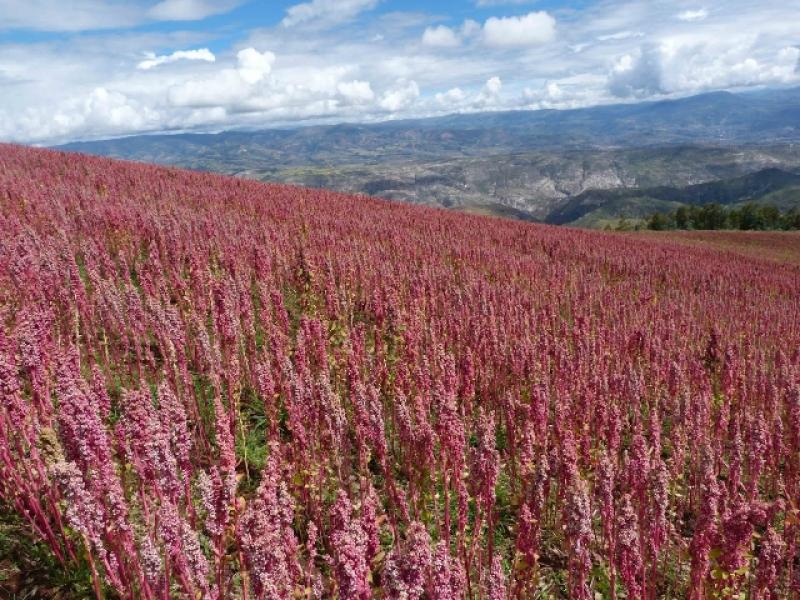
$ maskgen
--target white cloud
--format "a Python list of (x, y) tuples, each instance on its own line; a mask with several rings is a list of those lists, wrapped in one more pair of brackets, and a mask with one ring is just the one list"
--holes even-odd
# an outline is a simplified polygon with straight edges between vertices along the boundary
[(102, 0), (77, 0), (66, 2), (59, 0), (0, 0), (0, 30), (17, 29), (24, 29), (44, 31), (61, 31), (68, 32), (136, 26), (142, 19), (141, 12), (137, 6), (122, 2), (109, 2)]
[(486, 82), (476, 98), (474, 104), (478, 108), (492, 108), (499, 104), (501, 91), (503, 86), (501, 79), (496, 76), (489, 78)]
[(170, 105), (174, 107), (207, 108), (230, 106), (234, 107), (240, 105), (250, 96), (251, 88), (238, 74), (236, 70), (227, 69), (207, 78), (200, 78), (183, 82), (168, 89), (167, 98)]
[(0, 0), (0, 30), (19, 29), (58, 32), (74, 32), (132, 27), (152, 21), (192, 21), (227, 12), (239, 4), (243, 0), (163, 0), (149, 7), (140, 1), (108, 0), (71, 0), (67, 2), (62, 0)]
[(663, 40), (659, 45), (647, 45), (632, 53), (624, 55), (617, 61), (609, 75), (608, 88), (612, 96), (620, 98), (646, 98), (656, 95), (697, 93), (714, 90), (746, 87), (770, 84), (790, 85), (800, 83), (800, 77), (796, 69), (800, 54), (800, 50), (795, 47), (784, 47), (771, 56), (757, 56), (754, 44), (755, 37), (744, 36), (737, 39), (725, 40), (705, 40), (677, 37)]
[(209, 62), (215, 62), (216, 59), (214, 54), (206, 48), (184, 51), (176, 51), (171, 54), (158, 56), (152, 53), (148, 53), (148, 58), (142, 61), (137, 64), (137, 69), (144, 70), (148, 70), (161, 65), (176, 62), (182, 60), (195, 60)]
[(248, 102), (260, 92), (258, 85), (270, 74), (276, 56), (271, 52), (260, 52), (253, 48), (247, 48), (237, 52), (237, 68), (225, 68), (210, 76), (191, 79), (168, 89), (168, 101), (172, 106), (200, 108), (227, 107), (236, 110), (246, 109)]
[(597, 37), (597, 41), (620, 41), (629, 39), (634, 38), (640, 38), (645, 36), (644, 32), (622, 31), (617, 33), (601, 35)]
[(532, 88), (528, 87), (524, 88), (522, 95), (523, 105), (534, 105), (538, 108), (546, 108), (558, 107), (563, 100), (568, 99), (570, 95), (559, 82), (552, 81), (548, 81), (540, 88)]
[(461, 34), (464, 38), (468, 38), (478, 34), (481, 30), (481, 26), (476, 20), (468, 19), (463, 22), (461, 29)]
[(409, 107), (420, 97), (420, 90), (418, 84), (414, 81), (400, 80), (391, 88), (384, 93), (380, 101), (380, 107), (389, 112), (393, 113)]
[(696, 22), (705, 20), (708, 16), (709, 12), (705, 9), (699, 9), (695, 10), (687, 10), (682, 12), (677, 15), (677, 18), (682, 21), (689, 22)]
[(484, 88), (488, 95), (497, 97), (502, 89), (502, 80), (496, 76), (489, 79), (486, 83)]
[(523, 95), (527, 101), (531, 101), (537, 99), (540, 101), (545, 101), (555, 105), (566, 97), (567, 95), (562, 87), (556, 82), (547, 82), (544, 88), (541, 92), (535, 92), (528, 88), (524, 90)]
[(614, 66), (609, 77), (609, 90), (613, 96), (621, 98), (638, 97), (647, 97), (664, 92), (661, 83), (661, 62), (658, 49), (650, 47), (641, 48), (636, 54), (627, 54), (621, 57)]
[(547, 95), (550, 98), (554, 100), (558, 100), (564, 97), (564, 92), (558, 84), (554, 82), (549, 82), (546, 87)]
[(481, 88), (471, 93), (466, 92), (459, 87), (452, 88), (446, 91), (435, 94), (434, 101), (437, 106), (447, 111), (464, 112), (471, 112), (501, 108), (510, 108), (503, 96), (503, 83), (500, 77), (494, 76), (487, 79)]
[(427, 46), (451, 48), (459, 46), (461, 42), (457, 34), (450, 28), (441, 24), (440, 26), (426, 28), (422, 37), (422, 43)]
[(239, 4), (241, 0), (163, 0), (148, 10), (148, 16), (156, 20), (169, 21), (188, 21), (201, 20), (213, 15), (225, 13)]
[(356, 105), (363, 105), (372, 102), (375, 96), (370, 83), (366, 81), (353, 80), (348, 82), (342, 82), (337, 85), (337, 91), (343, 98), (347, 104)]
[(546, 12), (540, 11), (530, 13), (524, 16), (500, 18), (494, 17), (489, 18), (484, 25), (483, 30), (484, 39), (487, 45), (497, 47), (519, 47), (539, 45), (552, 41), (555, 37), (556, 20)]
[(466, 100), (467, 96), (461, 88), (456, 87), (448, 90), (448, 91), (435, 94), (435, 100), (438, 104), (447, 109), (452, 109), (461, 106)]
[(800, 47), (794, 46), (786, 47), (780, 50), (778, 54), (778, 62), (782, 65), (789, 65), (794, 64), (795, 72), (800, 73)]
[[(528, 15), (479, 23), (469, 20), (448, 27), (461, 44), (455, 52), (421, 44), (424, 28), (437, 26), (447, 15), (401, 12), (364, 13), (356, 22), (345, 22), (380, 1), (346, 0), (339, 2), (306, 2), (314, 10), (293, 13), (297, 24), (242, 31), (227, 49), (222, 43), (229, 29), (182, 28), (173, 24), (102, 34), (36, 36), (38, 42), (0, 41), (0, 86), (9, 93), (0, 94), (0, 140), (48, 142), (166, 130), (216, 130), (239, 127), (259, 128), (325, 121), (366, 121), (457, 112), (522, 108), (566, 108), (753, 86), (800, 85), (797, 25), (800, 20), (800, 4), (779, 0), (715, 0), (678, 3), (665, 0), (627, 0), (586, 4), (585, 8), (561, 12), (564, 26), (545, 28), (546, 44), (525, 25)], [(160, 0), (26, 0), (0, 0), (0, 29), (21, 25), (49, 28), (124, 27), (153, 21), (146, 12)], [(676, 18), (680, 10), (705, 6), (710, 16), (703, 21), (687, 22)], [(214, 62), (183, 53), (185, 48), (213, 48)], [(502, 42), (490, 43), (492, 27), (502, 30)], [(278, 59), (266, 49), (280, 49)], [(183, 18), (199, 15), (184, 11)]]
[(123, 94), (100, 87), (91, 93), (84, 106), (84, 117), (90, 125), (100, 128), (106, 125), (118, 130), (131, 126), (140, 128), (150, 117), (155, 116), (151, 112), (141, 107), (134, 101), (128, 98)]
[(519, 106), (530, 110), (549, 109), (571, 109), (597, 103), (597, 86), (605, 86), (607, 82), (606, 76), (594, 75), (575, 75), (562, 78), (556, 81), (544, 81), (537, 87), (525, 87), (519, 97)]
[(276, 57), (272, 52), (267, 51), (262, 53), (253, 48), (249, 48), (241, 50), (237, 54), (238, 66), (238, 72), (241, 78), (246, 82), (250, 84), (256, 83), (262, 80), (265, 76), (269, 74)]
[(458, 29), (442, 25), (436, 26), (430, 26), (425, 29), (423, 33), (422, 40), (423, 45), (431, 47), (452, 48), (460, 46), (463, 41), (467, 41), (477, 35), (481, 32), (481, 25), (473, 19), (466, 19)]
[(0, 135), (14, 139), (15, 131), (29, 135), (32, 130), (38, 135), (33, 139), (55, 139), (65, 135), (73, 135), (76, 130), (86, 135), (119, 135), (156, 126), (160, 123), (160, 113), (121, 93), (99, 87), (94, 89), (84, 98), (73, 99), (51, 110), (27, 109), (17, 117), (16, 129), (10, 126), (0, 117)]
[(311, 1), (291, 6), (287, 9), (286, 14), (281, 23), (284, 27), (291, 27), (306, 23), (317, 23), (326, 26), (349, 20), (364, 11), (371, 10), (378, 4), (378, 0), (311, 0)]

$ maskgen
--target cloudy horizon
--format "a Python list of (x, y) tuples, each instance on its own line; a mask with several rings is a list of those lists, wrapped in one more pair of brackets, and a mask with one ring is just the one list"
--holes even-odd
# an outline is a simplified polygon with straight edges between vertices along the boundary
[(559, 109), (667, 98), (712, 91), (800, 85), (800, 5), (768, 0), (757, 6), (745, 1), (669, 1), (581, 2), (501, 0), (425, 3), (408, 0), (313, 0), (303, 3), (232, 0), (164, 0), (160, 2), (121, 2), (110, 0), (80, 0), (69, 4), (48, 0), (0, 0), (0, 84), (5, 92), (0, 100), (0, 140), (42, 144), (166, 131), (215, 131), (341, 121), (367, 122), (475, 111), (555, 108)]

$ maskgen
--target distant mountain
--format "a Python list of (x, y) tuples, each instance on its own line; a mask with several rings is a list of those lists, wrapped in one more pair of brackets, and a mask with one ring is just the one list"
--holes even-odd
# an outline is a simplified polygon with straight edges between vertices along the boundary
[[(608, 219), (624, 213), (636, 214), (669, 208), (686, 186), (739, 178), (771, 167), (789, 172), (800, 169), (800, 88), (735, 94), (720, 92), (673, 100), (560, 111), (552, 110), (479, 113), (371, 124), (348, 124), (212, 134), (151, 135), (68, 144), (61, 149), (233, 174), (245, 177), (368, 194), (398, 200), (547, 222), (594, 224), (598, 215)], [(791, 204), (795, 196), (786, 194), (776, 200)]]
[(593, 107), (581, 109), (497, 112), (452, 115), (443, 117), (369, 124), (349, 124), (244, 132), (136, 136), (111, 140), (71, 143), (60, 148), (122, 158), (228, 172), (271, 167), (381, 164), (403, 160), (417, 161), (560, 148), (636, 147), (681, 144), (724, 144), (800, 142), (800, 88), (768, 92), (732, 94), (727, 92), (717, 92), (676, 100)]

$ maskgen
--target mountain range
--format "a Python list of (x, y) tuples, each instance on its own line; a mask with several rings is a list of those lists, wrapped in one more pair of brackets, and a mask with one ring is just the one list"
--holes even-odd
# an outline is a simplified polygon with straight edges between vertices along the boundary
[(793, 177), (800, 172), (800, 88), (740, 93), (717, 92), (680, 99), (576, 109), (479, 113), (369, 124), (314, 125), (302, 128), (138, 136), (67, 144), (60, 149), (226, 173), (246, 177), (367, 194), (397, 200), (550, 223), (597, 226), (620, 217), (638, 218), (654, 211), (672, 210), (679, 203), (691, 203), (727, 190), (747, 189), (727, 203), (755, 200), (747, 177), (770, 181), (772, 186), (786, 185), (779, 202), (788, 207), (800, 203)]

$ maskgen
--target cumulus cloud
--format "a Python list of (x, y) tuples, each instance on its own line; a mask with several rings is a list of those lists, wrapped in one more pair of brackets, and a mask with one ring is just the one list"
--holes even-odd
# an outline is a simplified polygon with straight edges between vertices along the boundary
[[(668, 73), (674, 73), (667, 81), (667, 90), (679, 89), (695, 92), (719, 89), (745, 87), (772, 84), (796, 84), (800, 82), (796, 68), (800, 50), (790, 48), (780, 52), (770, 62), (753, 56), (748, 56), (742, 51), (716, 56), (704, 65), (700, 63), (686, 50), (668, 62)], [(680, 67), (680, 61), (687, 63), (688, 67)]]
[(158, 56), (153, 53), (149, 53), (147, 58), (137, 64), (137, 68), (141, 70), (148, 70), (158, 66), (183, 60), (193, 60), (209, 62), (215, 62), (215, 56), (207, 47), (202, 49), (183, 51), (176, 51), (171, 54)]
[(406, 108), (413, 104), (420, 97), (420, 90), (418, 84), (412, 80), (400, 80), (383, 94), (380, 101), (380, 107), (386, 111), (394, 113)]
[(474, 105), (479, 108), (489, 108), (499, 104), (500, 96), (503, 85), (501, 79), (497, 75), (487, 80), (480, 92), (475, 100)]
[(627, 98), (634, 97), (641, 98), (651, 96), (663, 92), (661, 81), (661, 63), (658, 49), (650, 47), (643, 47), (635, 54), (627, 54), (621, 57), (614, 66), (609, 77), (609, 90), (613, 96), (620, 98)]
[(267, 51), (262, 53), (253, 48), (248, 48), (242, 50), (237, 53), (238, 68), (238, 75), (246, 82), (250, 84), (256, 83), (269, 74), (276, 57), (272, 52)]
[(498, 108), (503, 106), (503, 100), (501, 96), (503, 85), (501, 78), (496, 76), (488, 79), (479, 89), (468, 92), (459, 87), (452, 88), (444, 92), (440, 92), (434, 95), (435, 105), (446, 111), (455, 112), (471, 112)]
[(486, 83), (484, 89), (487, 94), (493, 97), (495, 97), (499, 95), (502, 89), (502, 80), (496, 76), (489, 79)]
[(537, 86), (526, 86), (518, 98), (519, 104), (522, 108), (533, 110), (546, 109), (568, 109), (582, 107), (596, 102), (596, 86), (608, 84), (605, 77), (596, 75), (573, 75), (554, 81), (546, 81)]
[[(49, 142), (163, 130), (216, 130), (239, 127), (259, 128), (323, 121), (357, 121), (512, 108), (566, 108), (724, 89), (800, 84), (796, 23), (800, 21), (800, 5), (782, 0), (715, 0), (680, 3), (642, 0), (591, 3), (565, 14), (562, 28), (546, 13), (446, 24), (450, 33), (442, 35), (430, 14), (403, 12), (363, 13), (381, 0), (308, 0), (289, 9), (282, 24), (261, 23), (262, 29), (238, 30), (227, 49), (219, 32), (164, 24), (102, 34), (39, 36), (31, 42), (10, 35), (0, 43), (0, 86), (9, 87), (9, 94), (0, 95), (0, 140)], [(76, 0), (70, 3), (53, 0), (0, 0), (0, 29), (19, 26), (70, 29), (131, 26), (155, 20), (149, 7), (161, 6), (162, 18), (196, 18), (212, 0), (179, 3), (156, 0)], [(708, 10), (705, 20), (685, 21), (678, 18), (680, 9)], [(439, 46), (422, 43), (426, 26), (441, 36)], [(459, 42), (458, 51), (447, 50), (454, 37)], [(279, 58), (264, 50), (280, 48)], [(162, 49), (146, 55), (144, 49)]]
[(169, 89), (168, 96), (169, 101), (173, 106), (196, 107), (210, 107), (219, 106), (243, 109), (251, 97), (257, 94), (256, 86), (270, 73), (276, 57), (271, 51), (261, 52), (253, 48), (247, 48), (237, 52), (237, 68), (224, 68), (211, 76), (194, 79), (184, 82)]
[(545, 97), (552, 102), (558, 102), (562, 100), (566, 95), (564, 91), (560, 85), (556, 82), (548, 82), (545, 87)]
[(346, 103), (352, 105), (362, 105), (371, 103), (375, 96), (370, 83), (366, 81), (353, 80), (348, 82), (342, 82), (337, 85), (337, 90)]
[(29, 107), (13, 120), (0, 118), (0, 135), (6, 138), (14, 139), (22, 136), (42, 140), (58, 138), (79, 131), (84, 135), (119, 135), (156, 126), (160, 123), (161, 116), (157, 111), (122, 93), (97, 86), (84, 97), (71, 99), (56, 107), (45, 110), (35, 107)]
[(443, 25), (425, 28), (422, 38), (422, 44), (434, 47), (443, 47), (447, 48), (456, 47), (461, 44), (459, 37), (453, 29)]
[(467, 19), (462, 23), (460, 34), (461, 32), (462, 37), (468, 38), (477, 35), (481, 30), (481, 25), (476, 21), (472, 19)]
[(677, 15), (677, 18), (682, 21), (691, 22), (703, 21), (707, 18), (709, 13), (706, 9), (698, 9), (696, 10), (687, 10), (682, 12)]
[(291, 27), (306, 23), (315, 23), (327, 26), (352, 19), (360, 13), (374, 8), (379, 0), (311, 0), (311, 1), (291, 6), (287, 9), (286, 14), (281, 23), (284, 27)]
[(459, 87), (449, 89), (445, 92), (440, 92), (435, 94), (435, 101), (441, 106), (447, 109), (451, 109), (451, 110), (464, 104), (467, 97), (466, 93)]
[(487, 45), (497, 47), (519, 47), (540, 45), (551, 41), (555, 38), (556, 30), (556, 20), (545, 11), (539, 11), (520, 16), (500, 18), (492, 17), (485, 22), (483, 29), (484, 39)]
[(102, 87), (97, 87), (89, 96), (85, 103), (82, 117), (92, 127), (100, 129), (104, 126), (109, 126), (116, 130), (132, 126), (136, 128), (142, 127), (148, 119), (155, 116), (152, 112), (141, 106), (135, 101), (116, 91), (110, 91)]
[(422, 41), (423, 45), (431, 47), (452, 48), (460, 46), (462, 42), (467, 41), (480, 33), (482, 28), (480, 24), (476, 21), (471, 19), (466, 19), (458, 29), (442, 25), (428, 27), (423, 31)]
[(502, 80), (499, 76), (493, 76), (486, 80), (480, 88), (470, 91), (466, 91), (459, 87), (455, 87), (443, 92), (436, 93), (433, 98), (434, 105), (445, 111), (452, 112), (472, 112), (516, 107), (520, 104), (518, 100), (511, 100), (502, 93), (504, 88)]
[(168, 91), (167, 96), (170, 105), (177, 107), (206, 108), (221, 106), (238, 106), (250, 96), (250, 87), (240, 78), (235, 70), (227, 69), (211, 77), (195, 79), (173, 86)]
[(686, 93), (698, 93), (718, 89), (738, 88), (769, 84), (787, 84), (800, 83), (796, 66), (800, 57), (800, 49), (792, 46), (783, 48), (770, 57), (754, 56), (754, 47), (743, 40), (729, 46), (722, 40), (710, 41), (699, 41), (692, 39), (673, 38), (664, 40), (661, 44), (644, 46), (634, 53), (623, 55), (615, 64), (608, 78), (608, 89), (613, 96), (619, 98), (645, 98), (659, 94)]

